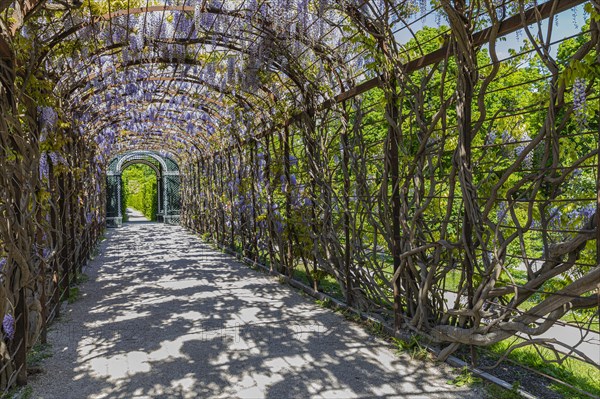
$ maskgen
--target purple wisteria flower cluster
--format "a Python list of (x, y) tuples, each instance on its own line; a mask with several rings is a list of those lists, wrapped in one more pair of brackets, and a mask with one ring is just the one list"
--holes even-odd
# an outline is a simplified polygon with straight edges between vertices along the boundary
[(571, 230), (576, 230), (580, 229), (593, 218), (596, 212), (596, 206), (594, 203), (582, 204), (579, 201), (574, 208), (566, 212), (565, 206), (557, 206), (550, 208), (547, 219), (549, 228), (556, 231)]
[[(515, 149), (515, 154), (519, 158), (531, 141), (531, 137), (526, 133), (524, 133), (521, 138), (519, 143)], [(531, 169), (533, 166), (533, 150), (529, 150), (526, 154), (523, 162), (523, 166), (527, 169)]]
[(596, 211), (596, 204), (587, 204), (585, 205), (576, 207), (576, 208), (566, 214), (569, 221), (573, 222), (578, 220), (584, 222), (582, 223), (587, 223), (595, 215)]
[(587, 83), (586, 79), (577, 77), (575, 80), (573, 86), (573, 108), (577, 123), (580, 129), (586, 128), (588, 124), (587, 117), (587, 104), (586, 91)]
[(47, 152), (43, 151), (40, 155), (39, 168), (39, 176), (40, 180), (48, 179), (49, 177), (49, 170), (48, 157)]
[(5, 314), (4, 316), (2, 325), (5, 336), (10, 340), (14, 340), (15, 330), (15, 321), (14, 317), (10, 314)]
[(509, 211), (507, 207), (506, 201), (500, 201), (498, 205), (497, 214), (498, 224), (503, 224)]
[(50, 151), (52, 152), (48, 152), (48, 157), (51, 161), (53, 166), (57, 166), (60, 164), (65, 165), (63, 166), (68, 166), (68, 163), (64, 156), (58, 152), (54, 151)]
[(40, 127), (42, 132), (46, 132), (55, 127), (57, 123), (58, 119), (58, 115), (56, 111), (52, 107), (48, 106), (38, 107), (38, 111), (40, 123)]

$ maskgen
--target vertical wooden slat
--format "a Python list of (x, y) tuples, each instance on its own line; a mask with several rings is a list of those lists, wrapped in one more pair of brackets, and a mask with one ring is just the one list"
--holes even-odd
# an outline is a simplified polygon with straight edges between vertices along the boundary
[[(387, 151), (386, 159), (388, 163), (391, 188), (392, 212), (392, 244), (390, 249), (393, 259), (393, 270), (395, 275), (401, 266), (400, 251), (401, 251), (400, 220), (401, 205), (399, 187), (400, 187), (399, 164), (399, 147), (400, 143), (399, 130), (397, 123), (399, 115), (399, 97), (397, 91), (397, 83), (395, 79), (391, 79), (388, 89), (391, 91), (388, 95), (386, 110), (388, 121), (388, 135), (386, 153)], [(402, 323), (402, 304), (400, 280), (401, 279), (397, 278), (392, 281), (393, 287), (394, 317), (394, 327), (397, 331)]]
[(340, 138), (342, 145), (342, 157), (343, 183), (343, 191), (344, 209), (343, 213), (344, 245), (344, 272), (346, 296), (347, 303), (351, 306), (353, 305), (353, 287), (351, 273), (352, 254), (351, 235), (350, 233), (351, 229), (350, 201), (351, 189), (350, 172), (348, 164), (350, 160), (348, 146), (349, 148), (348, 135), (348, 127), (350, 123), (346, 110), (347, 104), (343, 103), (345, 123), (341, 128), (342, 129)]
[(27, 384), (27, 363), (26, 359), (27, 353), (28, 321), (28, 315), (26, 303), (25, 289), (24, 287), (19, 290), (17, 303), (15, 307), (15, 329), (14, 342), (19, 343), (15, 349), (14, 356), (15, 367), (18, 371), (16, 381), (17, 385), (21, 386)]
[(288, 277), (292, 277), (294, 273), (294, 262), (292, 249), (293, 247), (293, 224), (291, 220), (292, 218), (291, 182), (290, 161), (290, 135), (289, 126), (285, 126), (283, 132), (282, 144), (283, 146), (283, 158), (285, 187), (285, 215), (286, 219), (285, 226), (285, 230), (287, 233), (286, 238), (286, 261), (285, 259)]

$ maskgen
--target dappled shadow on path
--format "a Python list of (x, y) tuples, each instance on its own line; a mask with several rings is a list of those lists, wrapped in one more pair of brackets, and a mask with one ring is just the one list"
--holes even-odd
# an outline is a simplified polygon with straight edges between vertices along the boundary
[(89, 281), (82, 288), (85, 296), (69, 308), (68, 320), (57, 325), (51, 333), (55, 354), (45, 362), (46, 373), (33, 381), (35, 396), (44, 398), (221, 397), (281, 398), (342, 397), (464, 398), (477, 397), (476, 393), (447, 385), (448, 375), (437, 365), (395, 356), (386, 343), (327, 309), (320, 308), (299, 293), (202, 244), (182, 228), (157, 224), (131, 225), (110, 232), (104, 254), (92, 263)]

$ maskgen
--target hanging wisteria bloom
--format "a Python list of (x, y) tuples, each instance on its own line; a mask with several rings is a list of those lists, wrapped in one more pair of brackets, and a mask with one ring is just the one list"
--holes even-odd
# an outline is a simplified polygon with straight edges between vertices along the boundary
[(39, 113), (40, 125), (42, 131), (47, 131), (55, 127), (58, 119), (58, 114), (53, 108), (48, 106), (39, 107), (38, 112)]
[(59, 158), (58, 153), (53, 151), (53, 152), (48, 153), (48, 157), (49, 157), (51, 161), (53, 166), (57, 166), (59, 163)]
[(7, 262), (7, 259), (5, 257), (1, 257), (3, 258), (0, 258), (0, 271), (3, 271), (5, 266), (6, 266)]
[(497, 215), (498, 223), (501, 224), (503, 223), (505, 219), (508, 212), (507, 206), (505, 201), (500, 201), (498, 207), (497, 211)]
[(42, 152), (40, 156), (39, 167), (39, 176), (40, 180), (47, 179), (49, 178), (49, 170), (48, 157), (46, 152)]
[(286, 175), (281, 175), (280, 178), (281, 186), (281, 190), (282, 192), (286, 192), (287, 188), (287, 180), (285, 176)]
[(586, 91), (587, 83), (586, 79), (582, 78), (576, 78), (573, 85), (573, 107), (577, 123), (580, 129), (587, 127), (587, 106)]
[(2, 322), (4, 332), (6, 337), (10, 340), (14, 339), (15, 329), (15, 321), (14, 317), (10, 314), (6, 314), (3, 319), (3, 324)]
[(493, 145), (495, 142), (497, 137), (497, 133), (495, 130), (491, 130), (487, 136), (485, 142), (486, 145)]
[[(524, 133), (521, 139), (521, 143), (515, 148), (516, 157), (520, 157), (523, 152), (529, 144), (531, 140), (530, 136), (526, 133)], [(527, 152), (523, 161), (524, 168), (531, 169), (533, 166), (533, 151), (531, 150)]]

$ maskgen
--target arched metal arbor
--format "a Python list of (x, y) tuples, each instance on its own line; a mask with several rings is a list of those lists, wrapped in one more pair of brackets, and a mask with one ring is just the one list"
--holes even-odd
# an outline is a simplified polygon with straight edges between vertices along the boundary
[(158, 192), (157, 205), (157, 221), (169, 224), (178, 224), (180, 220), (180, 211), (181, 203), (179, 165), (167, 155), (152, 151), (131, 151), (119, 155), (112, 159), (108, 167), (106, 185), (106, 222), (108, 227), (118, 227), (122, 225), (123, 219), (122, 208), (123, 204), (122, 193), (122, 171), (132, 164), (144, 164), (150, 167), (156, 172)]

